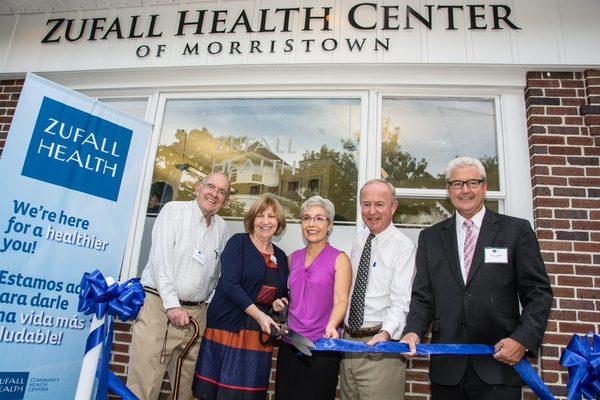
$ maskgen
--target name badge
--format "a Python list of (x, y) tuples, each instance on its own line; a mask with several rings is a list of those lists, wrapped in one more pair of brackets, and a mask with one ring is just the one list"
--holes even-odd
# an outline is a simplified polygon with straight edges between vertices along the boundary
[(277, 258), (273, 255), (270, 256), (270, 261), (277, 265)]
[(205, 263), (206, 258), (206, 254), (201, 250), (200, 249), (196, 249), (193, 254), (193, 258), (201, 264), (204, 265)]
[(504, 263), (504, 264), (508, 263), (508, 248), (494, 248), (488, 247), (484, 249), (485, 251), (485, 258), (484, 262), (487, 263)]

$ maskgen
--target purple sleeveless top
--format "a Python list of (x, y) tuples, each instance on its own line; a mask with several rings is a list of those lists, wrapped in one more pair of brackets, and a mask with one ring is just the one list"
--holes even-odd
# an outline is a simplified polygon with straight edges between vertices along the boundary
[(306, 248), (295, 251), (291, 256), (289, 279), (290, 305), (288, 319), (289, 328), (314, 342), (323, 336), (333, 308), (335, 272), (335, 261), (341, 251), (327, 244), (324, 248), (308, 267), (304, 267), (306, 252)]

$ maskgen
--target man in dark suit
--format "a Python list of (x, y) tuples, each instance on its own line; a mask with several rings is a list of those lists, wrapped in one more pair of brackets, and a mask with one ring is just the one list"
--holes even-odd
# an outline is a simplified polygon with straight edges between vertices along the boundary
[(430, 368), (432, 400), (473, 400), (520, 399), (522, 382), (512, 367), (525, 355), (536, 356), (546, 327), (553, 296), (536, 237), (528, 221), (495, 213), (483, 207), (487, 187), (485, 168), (478, 160), (468, 157), (459, 157), (449, 163), (446, 173), (448, 194), (456, 212), (455, 216), (422, 231), (419, 238), (416, 260), (417, 273), (413, 286), (410, 308), (402, 341), (409, 344), (412, 355), (431, 325), (432, 343), (468, 343), (494, 345), (496, 353), (492, 356), (431, 356)]

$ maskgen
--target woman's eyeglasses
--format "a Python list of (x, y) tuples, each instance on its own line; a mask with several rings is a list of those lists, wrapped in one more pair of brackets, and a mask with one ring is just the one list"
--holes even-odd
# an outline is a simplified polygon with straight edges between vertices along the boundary
[(321, 215), (317, 215), (313, 217), (312, 217), (308, 215), (302, 215), (301, 220), (302, 224), (310, 224), (312, 220), (315, 224), (323, 224), (330, 220), (326, 217)]

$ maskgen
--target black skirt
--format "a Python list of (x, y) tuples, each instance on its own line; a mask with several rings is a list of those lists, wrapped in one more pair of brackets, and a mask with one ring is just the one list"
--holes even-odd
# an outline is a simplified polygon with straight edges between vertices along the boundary
[(342, 354), (341, 352), (314, 352), (311, 357), (305, 356), (292, 346), (286, 343), (281, 343), (278, 350), (276, 376), (275, 400), (335, 400), (338, 376)]

